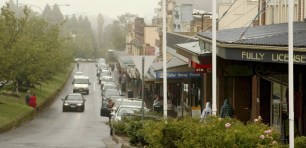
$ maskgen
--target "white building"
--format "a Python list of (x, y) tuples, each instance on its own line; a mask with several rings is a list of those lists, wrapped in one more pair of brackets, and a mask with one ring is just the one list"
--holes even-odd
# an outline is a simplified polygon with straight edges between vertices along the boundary
[[(259, 4), (260, 8), (259, 10), (263, 10), (264, 14), (263, 12), (260, 16), (260, 25), (265, 25), (282, 23), (286, 23), (288, 20), (288, 1), (286, 0), (269, 0), (271, 1), (265, 0), (259, 0)], [(293, 16), (294, 16), (293, 20), (296, 21), (302, 21), (305, 19), (306, 15), (305, 16), (306, 10), (306, 4), (305, 0), (294, 0), (294, 11)], [(264, 7), (264, 3), (265, 5), (267, 2), (267, 7)]]
[[(234, 28), (246, 27), (250, 25), (250, 24), (254, 22), (258, 22), (257, 20), (253, 21), (253, 20), (256, 16), (258, 13), (258, 0), (220, 0), (217, 11), (219, 17), (218, 30)], [(223, 18), (221, 18), (226, 11), (227, 11)]]
[(193, 14), (192, 16), (193, 11), (193, 7), (192, 4), (179, 4), (175, 5), (173, 13), (173, 32), (190, 32), (190, 24), (193, 19)]

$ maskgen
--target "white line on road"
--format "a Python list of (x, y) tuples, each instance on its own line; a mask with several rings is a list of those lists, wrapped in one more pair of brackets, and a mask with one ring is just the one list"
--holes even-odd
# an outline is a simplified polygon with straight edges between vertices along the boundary
[(93, 88), (95, 92), (95, 88), (96, 80), (94, 83), (94, 88)]

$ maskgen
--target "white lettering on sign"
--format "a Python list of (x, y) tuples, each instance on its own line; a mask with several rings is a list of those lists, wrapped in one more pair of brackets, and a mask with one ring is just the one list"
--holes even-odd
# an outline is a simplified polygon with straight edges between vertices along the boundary
[[(264, 61), (264, 57), (269, 62), (270, 59), (271, 61), (272, 62), (288, 62), (288, 54), (284, 53), (278, 53), (266, 54), (262, 52), (258, 52), (242, 51), (241, 54), (241, 58), (243, 59), (255, 61)], [(297, 63), (306, 63), (306, 55), (296, 54), (294, 56), (294, 62)]]
[(254, 60), (261, 61), (262, 61), (265, 54), (266, 53), (254, 52), (250, 52), (242, 51), (242, 59)]

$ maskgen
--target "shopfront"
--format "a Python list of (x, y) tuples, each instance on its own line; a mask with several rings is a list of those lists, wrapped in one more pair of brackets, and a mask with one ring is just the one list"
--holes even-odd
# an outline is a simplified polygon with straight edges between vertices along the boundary
[[(255, 80), (251, 81), (252, 85), (252, 96), (251, 96), (254, 109), (252, 111), (251, 115), (259, 115), (263, 117), (263, 122), (268, 124), (277, 130), (282, 133), (282, 139), (285, 141), (288, 135), (288, 63), (288, 55), (286, 50), (262, 50), (258, 49), (224, 48), (219, 48), (222, 54), (221, 57), (228, 60), (246, 63), (252, 67), (252, 74)], [(306, 53), (298, 49), (294, 54), (294, 104), (295, 126), (295, 135), (305, 135), (305, 129), (306, 125), (305, 118), (305, 95), (306, 89), (305, 85)], [(256, 104), (258, 104), (259, 110), (256, 110)], [(255, 88), (253, 84), (257, 84)], [(251, 117), (255, 118), (256, 116)]]
[[(200, 73), (190, 72), (180, 72), (174, 71), (176, 72), (167, 72), (168, 83), (167, 86), (168, 96), (168, 100), (171, 100), (173, 108), (178, 114), (178, 116), (182, 116), (191, 115), (192, 109), (192, 107), (199, 106), (201, 101), (200, 97), (201, 95), (200, 91), (201, 83), (201, 75)], [(156, 78), (158, 81), (162, 81), (163, 75), (162, 71), (158, 71), (157, 73), (156, 71)], [(179, 68), (177, 68), (181, 70), (183, 69)]]

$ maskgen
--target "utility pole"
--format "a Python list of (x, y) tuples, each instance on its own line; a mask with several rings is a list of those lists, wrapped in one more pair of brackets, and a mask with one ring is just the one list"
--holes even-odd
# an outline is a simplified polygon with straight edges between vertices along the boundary
[(204, 31), (204, 16), (207, 15), (212, 15), (209, 13), (202, 13), (196, 12), (191, 15), (196, 15), (201, 16), (201, 32)]
[(17, 22), (16, 20), (17, 27), (17, 31), (18, 29), (18, 24), (19, 26), (18, 21), (19, 16), (18, 9), (19, 3), (18, 5), (18, 0), (16, 0), (16, 14)]

